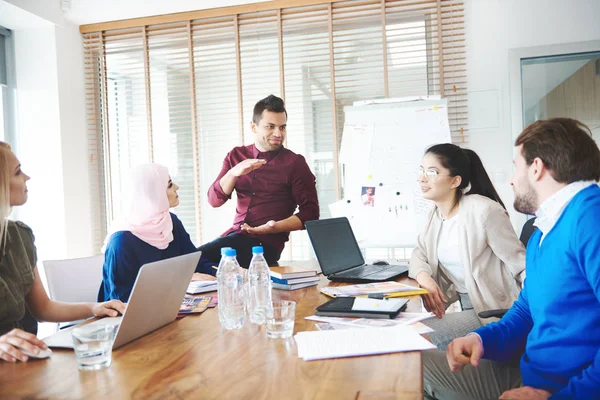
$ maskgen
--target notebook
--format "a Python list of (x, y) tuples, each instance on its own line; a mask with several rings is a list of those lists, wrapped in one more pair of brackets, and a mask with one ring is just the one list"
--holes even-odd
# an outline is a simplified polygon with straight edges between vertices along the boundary
[[(161, 327), (175, 320), (181, 305), (187, 288), (199, 260), (201, 251), (146, 264), (140, 268), (124, 314), (119, 317), (108, 317), (97, 320), (89, 324), (88, 326), (110, 324), (119, 326), (113, 345), (113, 350)], [(72, 348), (71, 329), (65, 329), (43, 340), (49, 347)]]
[(391, 280), (407, 272), (409, 265), (390, 265), (384, 262), (377, 262), (373, 264), (366, 264), (347, 218), (342, 217), (321, 220), (307, 221), (305, 225), (313, 248), (324, 275), (331, 281), (350, 282), (377, 282)]
[(270, 276), (280, 279), (289, 279), (305, 277), (313, 277), (317, 275), (317, 271), (313, 269), (308, 269), (300, 267), (294, 266), (275, 266), (270, 268)]
[(307, 282), (295, 284), (283, 284), (272, 282), (272, 288), (274, 289), (287, 290), (295, 290), (303, 288), (312, 286), (316, 286), (319, 282)]
[(408, 299), (378, 299), (347, 297), (337, 297), (317, 307), (315, 315), (320, 316), (340, 317), (361, 318), (384, 318), (391, 319), (396, 318), (401, 311), (406, 308)]

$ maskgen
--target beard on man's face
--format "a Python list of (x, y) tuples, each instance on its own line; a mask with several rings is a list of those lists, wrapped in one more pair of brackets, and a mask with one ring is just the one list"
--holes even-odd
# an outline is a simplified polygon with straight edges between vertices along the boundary
[(523, 183), (524, 188), (523, 192), (518, 194), (515, 189), (515, 197), (513, 205), (515, 210), (521, 213), (530, 215), (534, 215), (538, 208), (538, 198), (537, 194), (529, 184), (530, 183)]

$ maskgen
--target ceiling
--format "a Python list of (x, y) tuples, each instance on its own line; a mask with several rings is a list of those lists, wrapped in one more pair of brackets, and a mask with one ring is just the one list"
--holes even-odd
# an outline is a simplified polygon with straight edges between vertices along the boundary
[(134, 18), (158, 15), (206, 9), (265, 2), (271, 0), (101, 0), (51, 0), (63, 4), (64, 18), (73, 23), (80, 25)]

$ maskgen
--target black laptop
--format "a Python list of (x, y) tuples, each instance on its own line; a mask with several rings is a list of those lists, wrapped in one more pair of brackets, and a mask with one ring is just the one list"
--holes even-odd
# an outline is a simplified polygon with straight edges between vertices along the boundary
[(343, 217), (311, 221), (307, 221), (305, 224), (310, 240), (323, 273), (329, 280), (343, 282), (376, 282), (392, 280), (408, 271), (408, 265), (391, 265), (381, 262), (377, 262), (373, 264), (366, 264), (347, 218)]

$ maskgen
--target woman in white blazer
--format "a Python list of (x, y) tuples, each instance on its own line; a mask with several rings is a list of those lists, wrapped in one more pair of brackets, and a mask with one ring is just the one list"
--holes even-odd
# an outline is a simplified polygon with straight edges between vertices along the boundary
[[(428, 290), (428, 294), (422, 296), (425, 308), (438, 317), (423, 321), (436, 331), (429, 336), (439, 349), (445, 350), (448, 343), (456, 337), (462, 336), (488, 322), (479, 319), (477, 313), (485, 310), (509, 308), (518, 297), (525, 275), (525, 249), (515, 234), (504, 206), (476, 153), (452, 144), (439, 144), (428, 149), (422, 160), (418, 180), (424, 197), (435, 203), (418, 238), (418, 244), (412, 254), (408, 275), (417, 281), (420, 286)], [(445, 314), (447, 306), (460, 299), (463, 311)]]

